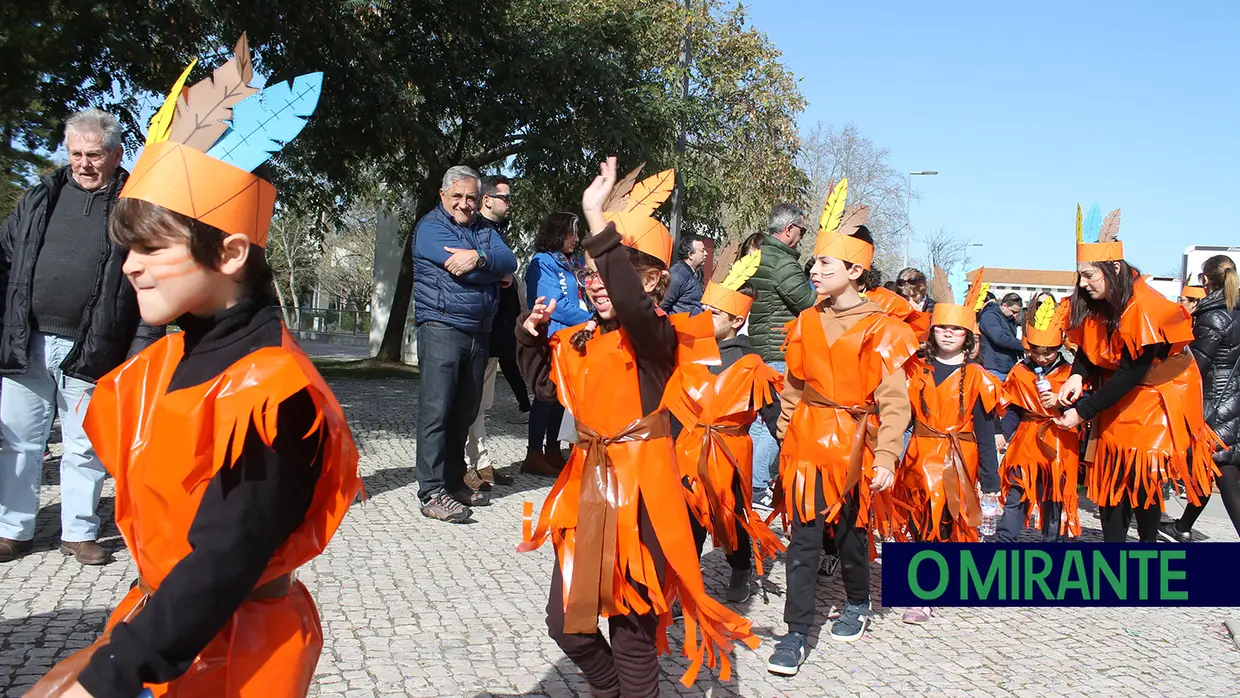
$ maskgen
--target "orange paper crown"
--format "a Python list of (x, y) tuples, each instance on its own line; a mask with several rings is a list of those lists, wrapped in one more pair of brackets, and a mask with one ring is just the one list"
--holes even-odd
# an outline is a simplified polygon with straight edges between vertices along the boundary
[(702, 305), (717, 309), (737, 317), (744, 317), (748, 315), (752, 307), (754, 299), (739, 292), (728, 288), (719, 283), (709, 282), (703, 294), (701, 302)]
[(120, 196), (144, 200), (216, 228), (228, 234), (243, 234), (258, 246), (265, 246), (274, 209), (276, 190), (270, 183), (255, 175), (187, 146), (169, 140), (146, 146)]
[[(983, 300), (983, 293), (989, 288), (989, 284), (983, 281), (984, 268), (979, 268), (968, 291), (963, 305), (937, 302), (931, 314), (931, 326), (954, 326), (966, 328), (976, 334), (978, 332), (977, 317), (978, 305)], [(937, 278), (943, 271), (936, 266), (935, 272)]]
[(650, 215), (670, 196), (674, 186), (675, 174), (671, 169), (660, 172), (639, 182), (634, 181), (643, 166), (639, 166), (615, 186), (604, 204), (604, 218), (615, 225), (624, 245), (641, 251), (663, 261), (669, 267), (672, 260), (672, 241), (668, 228)]
[(1065, 327), (1070, 306), (1067, 298), (1057, 304), (1049, 297), (1044, 298), (1038, 309), (1032, 310), (1033, 319), (1025, 325), (1022, 342), (1027, 349), (1032, 345), (1047, 347), (1058, 347), (1063, 344)]
[(1097, 263), (1122, 260), (1124, 257), (1123, 244), (1117, 239), (1121, 216), (1120, 209), (1113, 210), (1103, 221), (1096, 204), (1091, 209), (1088, 219), (1083, 221), (1080, 205), (1077, 207), (1076, 230), (1078, 263)]
[(185, 82), (197, 60), (184, 70), (150, 123), (145, 147), (120, 196), (150, 202), (230, 234), (245, 235), (254, 245), (265, 246), (274, 209), (276, 189), (252, 172), (299, 133), (317, 105), (322, 85), (322, 72), (299, 76), (287, 83), (270, 81), (261, 91), (249, 84), (254, 76), (245, 34), (236, 45), (233, 58), (216, 68), (211, 76), (187, 88)]
[(1182, 290), (1181, 298), (1203, 300), (1207, 295), (1204, 287), (1192, 285), (1185, 285)]
[(868, 220), (869, 210), (867, 206), (861, 205), (846, 206), (848, 183), (846, 178), (831, 186), (820, 217), (818, 237), (813, 255), (833, 257), (869, 269), (873, 266), (874, 246), (861, 239), (853, 237)]

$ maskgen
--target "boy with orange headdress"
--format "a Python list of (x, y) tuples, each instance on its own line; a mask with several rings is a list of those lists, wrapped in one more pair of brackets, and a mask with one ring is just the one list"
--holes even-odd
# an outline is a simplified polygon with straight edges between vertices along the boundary
[(753, 509), (751, 482), (754, 445), (748, 430), (760, 411), (773, 436), (779, 417), (778, 391), (784, 386), (781, 374), (765, 364), (746, 338), (737, 334), (747, 317), (755, 296), (746, 282), (759, 265), (757, 253), (739, 259), (722, 283), (709, 282), (703, 294), (702, 305), (710, 315), (721, 358), (720, 365), (682, 364), (669, 382), (664, 402), (683, 429), (676, 440), (677, 456), (687, 489), (686, 497), (693, 520), (694, 535), (700, 552), (708, 534), (724, 549), (732, 572), (725, 598), (731, 603), (742, 603), (750, 597), (750, 574), (755, 565), (760, 576), (765, 559), (772, 559), (785, 548)]
[[(672, 622), (671, 602), (680, 600), (686, 625), (686, 655), (693, 659), (681, 682), (690, 687), (703, 663), (721, 666), (721, 680), (730, 678), (729, 653), (735, 640), (757, 647), (750, 623), (710, 598), (705, 592), (672, 440), (669, 412), (661, 403), (670, 378), (685, 362), (719, 362), (709, 315), (667, 317), (657, 306), (668, 282), (671, 240), (666, 228), (648, 215), (671, 193), (672, 172), (667, 171), (633, 187), (632, 192), (614, 191), (615, 159), (610, 157), (581, 199), (591, 233), (584, 243), (588, 264), (580, 279), (596, 310), (594, 319), (548, 336), (545, 329), (555, 305), (538, 298), (518, 333), (519, 357), (525, 374), (543, 391), (548, 382), (575, 420), (578, 438), (568, 462), (543, 505), (536, 529), (531, 531), (532, 509), (528, 504), (522, 551), (534, 550), (550, 539), (556, 551), (547, 610), (548, 633), (583, 672), (593, 696), (642, 696), (659, 694), (658, 652), (667, 650), (666, 630)], [(622, 210), (608, 212), (607, 200), (629, 195)], [(598, 617), (608, 617), (610, 645), (598, 630)]]
[(116, 523), (138, 567), (139, 579), (111, 616), (103, 638), (58, 666), (29, 695), (88, 696), (135, 696), (146, 686), (154, 695), (305, 696), (323, 643), (315, 604), (294, 570), (322, 552), (360, 490), (357, 451), (338, 402), (302, 350), (283, 327), (273, 299), (271, 273), (263, 253), (275, 201), (275, 188), (252, 171), (296, 134), (317, 103), (322, 76), (316, 73), (255, 90), (244, 36), (233, 59), (181, 95), (188, 68), (150, 124), (147, 143), (109, 221), (112, 239), (130, 249), (123, 271), (136, 289), (143, 320), (154, 325), (175, 321), (185, 331), (162, 339), (99, 381), (85, 423), (100, 458), (116, 479)]
[(1062, 429), (1052, 422), (1060, 413), (1057, 393), (1071, 373), (1071, 366), (1062, 355), (1063, 329), (1068, 313), (1068, 302), (1057, 304), (1047, 296), (1030, 315), (1023, 337), (1027, 357), (1013, 368), (1003, 386), (1009, 417), (1019, 422), (1013, 432), (1005, 435), (1008, 441), (1006, 454), (1000, 466), (1004, 511), (996, 532), (998, 542), (1015, 542), (1023, 525), (1038, 517), (1044, 542), (1058, 542), (1066, 535), (1080, 535), (1077, 489), (1080, 429)]
[(830, 631), (833, 639), (845, 643), (861, 638), (870, 620), (868, 528), (873, 514), (883, 531), (890, 515), (887, 491), (891, 486), (910, 412), (903, 365), (916, 352), (917, 342), (912, 330), (860, 296), (862, 274), (871, 267), (874, 250), (866, 225), (867, 208), (858, 205), (845, 210), (845, 190), (837, 185), (828, 198), (820, 228), (811, 280), (822, 301), (790, 323), (786, 347), (787, 369), (779, 431), (784, 438), (781, 458), (780, 485), (784, 496), (777, 506), (791, 519), (792, 529), (787, 555), (787, 591), (784, 616), (789, 632), (778, 642), (767, 669), (778, 675), (795, 676), (806, 655), (808, 638), (815, 616), (815, 588), (825, 526), (832, 525), (848, 602)]

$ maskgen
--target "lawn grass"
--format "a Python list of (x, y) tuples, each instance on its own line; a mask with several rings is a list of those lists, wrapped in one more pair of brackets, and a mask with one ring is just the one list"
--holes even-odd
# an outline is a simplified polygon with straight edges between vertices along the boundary
[(365, 359), (313, 359), (314, 364), (325, 379), (352, 380), (417, 380), (418, 372), (416, 367), (397, 362), (380, 361), (372, 358)]

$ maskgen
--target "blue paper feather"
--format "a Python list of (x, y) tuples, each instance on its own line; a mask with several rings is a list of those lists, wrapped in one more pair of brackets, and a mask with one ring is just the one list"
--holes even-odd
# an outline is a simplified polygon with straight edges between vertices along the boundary
[(1101, 210), (1098, 204), (1094, 203), (1089, 210), (1083, 222), (1082, 229), (1083, 243), (1098, 243), (1102, 225), (1102, 215)]
[(954, 298), (947, 302), (959, 305), (963, 304), (968, 293), (969, 283), (967, 279), (965, 270), (963, 268), (958, 271), (954, 270), (948, 273), (948, 280), (952, 288)]
[(293, 81), (268, 85), (258, 93), (247, 98), (233, 107), (230, 127), (209, 150), (207, 154), (247, 171), (252, 171), (299, 134), (306, 124), (305, 118), (314, 112), (321, 93), (323, 73), (316, 72), (296, 77)]

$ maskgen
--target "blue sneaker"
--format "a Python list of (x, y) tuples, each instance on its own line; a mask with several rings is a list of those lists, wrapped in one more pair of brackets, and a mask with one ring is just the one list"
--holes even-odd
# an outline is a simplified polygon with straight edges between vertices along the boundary
[(839, 617), (832, 626), (831, 633), (832, 639), (838, 642), (854, 642), (863, 635), (869, 624), (872, 616), (870, 601), (863, 604), (847, 603)]
[(773, 674), (784, 676), (795, 676), (806, 657), (808, 649), (808, 636), (803, 633), (790, 631), (777, 642), (775, 649), (768, 662), (768, 671)]

